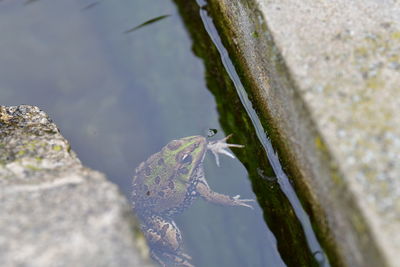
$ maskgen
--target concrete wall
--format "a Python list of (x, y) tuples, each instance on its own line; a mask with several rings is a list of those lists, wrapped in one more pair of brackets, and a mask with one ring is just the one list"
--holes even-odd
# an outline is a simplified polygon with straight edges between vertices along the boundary
[(260, 112), (273, 126), (271, 134), (301, 194), (334, 266), (400, 266), (400, 261), (395, 257), (400, 248), (400, 163), (400, 118), (397, 114), (400, 106), (400, 38), (400, 4), (393, 1), (370, 1), (260, 0), (209, 0), (208, 8), (242, 77)]

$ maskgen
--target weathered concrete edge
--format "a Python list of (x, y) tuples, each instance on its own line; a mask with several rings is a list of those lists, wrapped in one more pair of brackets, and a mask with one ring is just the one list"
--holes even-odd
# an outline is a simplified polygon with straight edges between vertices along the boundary
[[(64, 262), (63, 254), (70, 261), (78, 260), (79, 266), (87, 264), (89, 260), (98, 259), (96, 264), (109, 265), (104, 260), (121, 260), (112, 264), (125, 267), (127, 263), (144, 266), (153, 266), (149, 259), (148, 247), (128, 200), (115, 185), (108, 180), (105, 174), (83, 166), (65, 138), (61, 134), (59, 130), (46, 113), (34, 106), (23, 105), (6, 107), (0, 105), (0, 198), (2, 205), (0, 220), (1, 227), (0, 250), (0, 262), (5, 266), (23, 265), (36, 266), (54, 266), (54, 261)], [(102, 244), (102, 246), (93, 248), (90, 244)], [(96, 235), (90, 234), (91, 229)], [(82, 195), (85, 201), (80, 201)], [(53, 243), (60, 243), (55, 247)], [(108, 233), (100, 236), (97, 234)], [(74, 243), (69, 238), (78, 242)]]
[(279, 140), (279, 150), (282, 160), (288, 163), (290, 175), (294, 178), (303, 200), (314, 223), (318, 234), (334, 266), (389, 266), (375, 235), (372, 223), (365, 220), (367, 211), (362, 209), (354, 198), (352, 193), (347, 186), (337, 163), (326, 146), (313, 121), (306, 105), (299, 93), (283, 60), (278, 47), (276, 47), (266, 21), (259, 9), (259, 0), (244, 1), (210, 0), (208, 8), (214, 18), (218, 18), (215, 22), (221, 33), (226, 45), (238, 67), (241, 75), (256, 103), (258, 109), (273, 128), (270, 133), (273, 139)]

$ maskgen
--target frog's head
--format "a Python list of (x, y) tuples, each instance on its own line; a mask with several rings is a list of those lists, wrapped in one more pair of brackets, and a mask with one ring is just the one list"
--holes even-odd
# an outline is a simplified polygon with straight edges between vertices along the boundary
[(193, 172), (199, 164), (203, 161), (207, 148), (207, 143), (206, 139), (202, 136), (190, 136), (178, 140), (174, 140), (167, 144), (163, 152), (163, 156), (167, 163), (170, 167), (175, 169), (177, 174), (179, 175), (181, 179), (188, 181), (193, 174)]

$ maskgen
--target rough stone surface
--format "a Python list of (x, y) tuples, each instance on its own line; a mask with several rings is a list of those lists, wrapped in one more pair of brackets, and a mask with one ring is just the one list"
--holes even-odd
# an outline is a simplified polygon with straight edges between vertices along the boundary
[(297, 170), (297, 181), (313, 201), (312, 208), (319, 227), (329, 242), (337, 244), (336, 253), (341, 259), (335, 264), (350, 266), (400, 266), (398, 255), (400, 248), (400, 119), (398, 112), (400, 106), (400, 2), (393, 0), (376, 1), (370, 0), (345, 1), (285, 0), (255, 0), (247, 1), (209, 0), (211, 13), (223, 15), (224, 24), (219, 27), (224, 29), (229, 45), (249, 82), (255, 89), (255, 94), (262, 109), (268, 113), (282, 139), (291, 161)]
[(146, 247), (144, 239), (139, 233), (128, 202), (119, 192), (116, 186), (107, 181), (103, 174), (83, 167), (78, 159), (70, 149), (68, 142), (61, 136), (55, 124), (51, 122), (47, 115), (36, 107), (28, 106), (6, 107), (0, 105), (0, 266), (149, 266), (146, 256)]

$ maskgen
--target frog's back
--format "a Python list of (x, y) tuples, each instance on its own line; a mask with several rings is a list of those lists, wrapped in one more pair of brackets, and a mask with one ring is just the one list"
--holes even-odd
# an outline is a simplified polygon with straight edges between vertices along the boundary
[(151, 156), (146, 162), (142, 162), (136, 170), (136, 173), (133, 179), (133, 201), (136, 212), (144, 214), (149, 213), (157, 213), (159, 214), (170, 211), (180, 206), (181, 203), (184, 202), (186, 195), (186, 183), (177, 179), (177, 170), (172, 167), (165, 162), (162, 156), (163, 150)]

